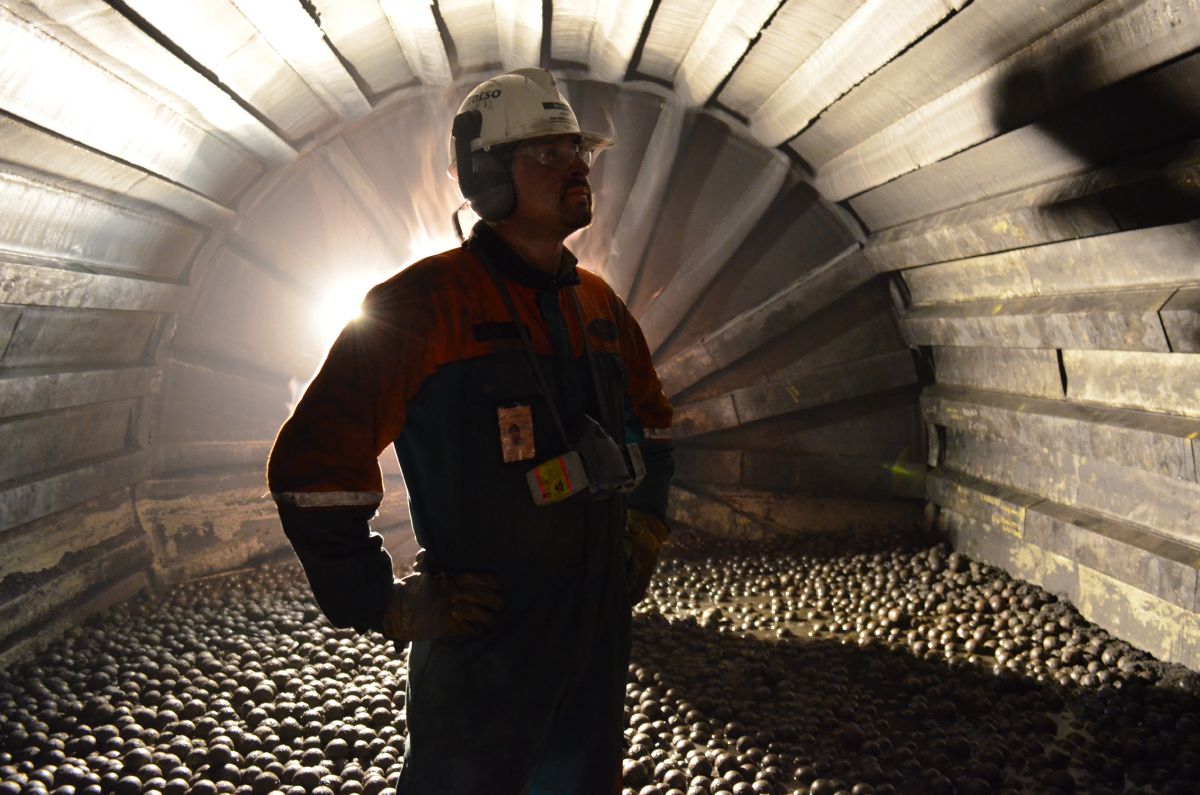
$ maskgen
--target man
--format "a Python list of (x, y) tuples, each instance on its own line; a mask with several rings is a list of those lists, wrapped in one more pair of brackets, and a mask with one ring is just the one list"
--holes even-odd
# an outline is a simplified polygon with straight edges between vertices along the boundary
[[(362, 317), (346, 328), (276, 440), (267, 476), (286, 531), (301, 561), (319, 606), (332, 623), (410, 643), (407, 708), (408, 744), (398, 790), (403, 795), (611, 793), (620, 789), (624, 687), (629, 655), (630, 607), (643, 596), (666, 530), (663, 519), (673, 466), (669, 438), (671, 413), (640, 330), (624, 305), (600, 278), (578, 268), (562, 241), (593, 218), (588, 164), (610, 140), (584, 131), (546, 70), (523, 69), (486, 81), (468, 95), (455, 118), (451, 152), (462, 192), (482, 219), (463, 246), (416, 263), (368, 293)], [(390, 558), (367, 524), (383, 497), (377, 456), (394, 442), (404, 474), (415, 535), (423, 550), (417, 573), (394, 583)]]

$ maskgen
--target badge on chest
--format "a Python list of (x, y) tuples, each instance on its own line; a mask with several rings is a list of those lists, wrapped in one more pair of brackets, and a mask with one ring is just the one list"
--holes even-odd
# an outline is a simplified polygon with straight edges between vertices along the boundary
[(515, 404), (497, 407), (498, 430), (503, 463), (510, 463), (531, 460), (536, 456), (532, 410), (531, 404)]

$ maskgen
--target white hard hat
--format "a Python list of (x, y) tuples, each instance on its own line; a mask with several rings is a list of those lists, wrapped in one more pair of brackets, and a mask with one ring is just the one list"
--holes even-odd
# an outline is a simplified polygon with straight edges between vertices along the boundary
[[(574, 112), (559, 90), (550, 72), (540, 68), (522, 68), (487, 80), (477, 86), (460, 105), (456, 115), (471, 111), (479, 111), (482, 119), (479, 135), (470, 142), (470, 151), (489, 150), (493, 147), (528, 139), (557, 134), (578, 134), (585, 144), (596, 151), (613, 145), (612, 138), (600, 134), (581, 131)], [(450, 174), (457, 177), (457, 169), (454, 140), (451, 136), (449, 148)]]

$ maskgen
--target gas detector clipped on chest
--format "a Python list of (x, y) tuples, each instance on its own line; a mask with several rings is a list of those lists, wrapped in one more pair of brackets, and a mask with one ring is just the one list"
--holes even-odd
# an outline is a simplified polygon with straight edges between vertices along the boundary
[[(646, 471), (640, 448), (636, 443), (618, 444), (605, 429), (605, 425), (617, 428), (603, 415), (604, 424), (587, 414), (583, 415), (583, 429), (574, 440), (569, 438), (525, 325), (521, 322), (510, 292), (487, 255), (480, 247), (473, 247), (496, 286), (516, 327), (539, 388), (542, 393), (567, 452), (542, 462), (527, 472), (526, 478), (534, 504), (541, 506), (553, 504), (579, 494), (585, 499), (600, 500), (632, 491), (643, 481)], [(530, 407), (523, 405), (497, 409), (502, 455), (506, 463), (534, 458)], [(589, 342), (582, 307), (572, 286), (570, 290), (574, 302), (599, 408), (605, 416), (607, 403), (594, 353)]]

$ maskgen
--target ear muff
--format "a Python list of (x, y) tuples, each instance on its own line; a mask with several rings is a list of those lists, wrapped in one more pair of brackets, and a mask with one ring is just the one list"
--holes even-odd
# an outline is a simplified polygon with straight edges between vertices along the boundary
[(477, 109), (458, 114), (453, 121), (452, 132), (460, 191), (477, 215), (485, 221), (495, 222), (504, 219), (512, 213), (515, 203), (515, 191), (508, 165), (494, 153), (487, 151), (471, 152), (471, 142), (479, 137), (482, 126), (482, 115)]

